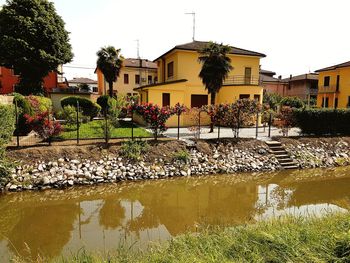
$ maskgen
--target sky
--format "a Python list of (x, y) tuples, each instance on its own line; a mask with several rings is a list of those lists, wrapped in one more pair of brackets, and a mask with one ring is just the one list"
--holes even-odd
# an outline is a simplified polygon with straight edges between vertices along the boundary
[[(178, 44), (183, 44), (192, 41), (192, 16), (184, 13), (194, 11), (196, 15), (196, 30), (195, 39), (203, 41), (213, 41), (259, 52), (266, 54), (266, 58), (261, 59), (261, 65), (263, 69), (271, 70), (284, 77), (312, 72), (321, 68), (350, 60), (350, 42), (349, 21), (350, 0), (218, 0), (214, 1), (202, 0), (146, 0), (52, 0), (55, 4), (56, 10), (66, 23), (66, 28), (70, 33), (70, 38), (73, 49), (74, 59), (71, 64), (64, 67), (64, 73), (68, 79), (75, 77), (89, 77), (95, 79), (94, 69), (96, 64), (96, 52), (103, 46), (112, 45), (120, 49), (123, 56), (127, 58), (137, 58), (137, 38), (140, 44), (140, 57), (153, 60)], [(74, 67), (86, 67), (87, 69), (69, 68)], [(6, 0), (0, 0), (0, 4), (4, 4)]]

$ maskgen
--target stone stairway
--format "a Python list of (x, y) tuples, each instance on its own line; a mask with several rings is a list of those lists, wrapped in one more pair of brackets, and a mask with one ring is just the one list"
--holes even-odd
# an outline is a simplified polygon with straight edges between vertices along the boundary
[(293, 160), (280, 142), (276, 141), (266, 141), (267, 146), (268, 145), (270, 153), (275, 155), (275, 156), (279, 162), (283, 169), (297, 169), (299, 168), (297, 163), (294, 161)]

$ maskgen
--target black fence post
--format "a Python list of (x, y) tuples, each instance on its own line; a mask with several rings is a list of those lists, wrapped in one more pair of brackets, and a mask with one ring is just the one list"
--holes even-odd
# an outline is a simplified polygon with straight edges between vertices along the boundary
[(218, 141), (220, 138), (220, 127), (221, 127), (219, 123), (218, 125)]
[(15, 114), (16, 128), (17, 132), (16, 135), (17, 147), (21, 146), (19, 144), (19, 126), (18, 109), (17, 100), (15, 100)]
[(256, 138), (258, 138), (258, 126), (259, 122), (258, 124), (259, 120), (259, 112), (257, 112), (256, 117)]
[(79, 105), (79, 101), (77, 101), (77, 106), (76, 111), (77, 109), (76, 115), (76, 119), (77, 119), (76, 123), (77, 127), (77, 143), (79, 146), (80, 138), (80, 130), (79, 115), (79, 109), (80, 111)]
[(239, 138), (240, 124), (240, 107), (238, 110), (238, 118), (237, 133), (237, 138)]
[(177, 140), (181, 139), (180, 138), (180, 114), (178, 113), (177, 115), (178, 119), (178, 123), (177, 136)]
[[(48, 143), (50, 147), (51, 145), (51, 135), (49, 135), (48, 139)], [(50, 125), (50, 112), (48, 109), (48, 122)]]
[(107, 112), (105, 112), (105, 138), (106, 148), (108, 145), (108, 121)]
[(131, 132), (132, 142), (134, 139), (134, 110), (132, 107), (131, 112)]
[(201, 131), (201, 109), (199, 112), (198, 128), (198, 139), (200, 139)]
[(269, 120), (269, 126), (268, 133), (268, 137), (271, 137), (271, 132), (272, 118), (272, 114), (270, 111)]

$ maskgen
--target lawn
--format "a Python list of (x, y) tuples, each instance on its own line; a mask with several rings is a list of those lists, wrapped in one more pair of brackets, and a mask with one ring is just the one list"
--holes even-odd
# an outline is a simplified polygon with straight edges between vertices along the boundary
[[(90, 122), (81, 124), (79, 131), (79, 138), (83, 139), (104, 138), (104, 132), (102, 126), (105, 122), (102, 120), (95, 120)], [(113, 129), (111, 135), (112, 138), (120, 138), (131, 137), (131, 131), (132, 123), (124, 121), (120, 121), (118, 127)], [(77, 139), (77, 132), (76, 127), (63, 126), (64, 130), (57, 138), (62, 139)], [(143, 128), (134, 125), (134, 137), (150, 137), (153, 135), (147, 131)]]

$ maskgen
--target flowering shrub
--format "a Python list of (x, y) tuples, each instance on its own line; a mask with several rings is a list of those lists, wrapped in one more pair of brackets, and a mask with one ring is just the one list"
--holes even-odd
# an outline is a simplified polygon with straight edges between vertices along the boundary
[(149, 124), (155, 139), (156, 141), (158, 136), (158, 135), (162, 133), (167, 130), (167, 128), (165, 124), (168, 119), (173, 115), (175, 114), (174, 109), (169, 107), (159, 107), (159, 106), (152, 103), (145, 103), (147, 104), (138, 105), (134, 105), (133, 107), (134, 111), (138, 114), (143, 118), (145, 122)]
[(180, 115), (183, 113), (184, 113), (188, 111), (188, 109), (185, 105), (177, 103), (173, 108), (172, 111), (173, 109), (173, 113), (179, 116)]
[(59, 135), (61, 133), (62, 129), (61, 125), (57, 122), (52, 120), (52, 116), (50, 119), (49, 117), (49, 113), (50, 112), (46, 111), (45, 112), (39, 113), (33, 116), (27, 114), (23, 116), (27, 119), (27, 124), (30, 125), (33, 130), (38, 133), (38, 134), (42, 139), (46, 140), (53, 136)]
[(294, 126), (295, 122), (294, 117), (293, 110), (291, 107), (287, 106), (282, 106), (280, 110), (280, 112), (277, 116), (277, 117), (279, 120), (280, 121), (275, 121), (275, 125), (279, 128), (280, 128), (283, 135), (284, 136), (288, 136), (288, 132), (290, 128)]

